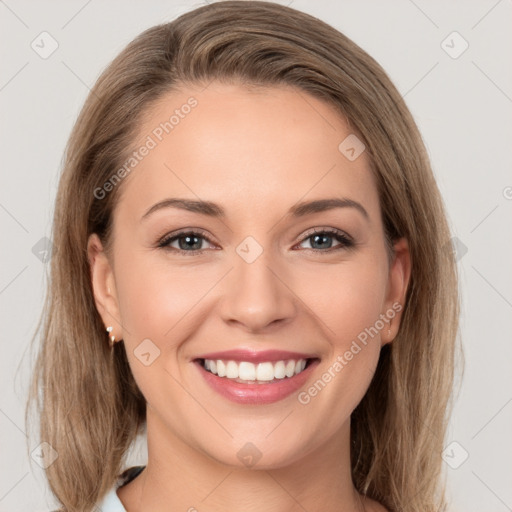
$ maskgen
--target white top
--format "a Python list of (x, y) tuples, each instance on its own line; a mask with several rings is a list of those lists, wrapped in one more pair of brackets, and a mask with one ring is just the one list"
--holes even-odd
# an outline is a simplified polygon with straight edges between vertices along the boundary
[(103, 501), (96, 506), (103, 512), (127, 512), (122, 503), (117, 495), (116, 490), (117, 490), (114, 486), (105, 497)]
[(120, 487), (126, 484), (135, 478), (146, 466), (134, 466), (124, 471), (118, 478), (115, 484), (101, 502), (96, 505), (103, 512), (127, 512), (119, 498), (116, 491)]

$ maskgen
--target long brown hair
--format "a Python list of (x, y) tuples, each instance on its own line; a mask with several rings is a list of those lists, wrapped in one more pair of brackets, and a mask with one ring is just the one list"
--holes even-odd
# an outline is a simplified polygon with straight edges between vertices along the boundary
[(122, 468), (125, 454), (145, 425), (145, 401), (132, 375), (122, 343), (110, 351), (103, 323), (95, 306), (86, 251), (88, 236), (96, 232), (108, 248), (113, 211), (122, 183), (100, 199), (94, 191), (108, 181), (124, 163), (133, 148), (145, 112), (166, 93), (191, 84), (207, 84), (213, 80), (262, 85), (288, 84), (327, 102), (350, 122), (365, 144), (377, 185), (387, 239), (407, 238), (412, 261), (412, 270), (400, 329), (392, 344), (384, 346), (373, 381), (352, 416), (351, 433), (352, 477), (357, 489), (393, 511), (428, 512), (445, 510), (441, 457), (453, 384), (459, 313), (457, 274), (443, 203), (418, 129), (401, 96), (381, 67), (355, 43), (327, 24), (305, 13), (270, 2), (223, 1), (195, 9), (172, 22), (149, 28), (130, 43), (104, 71), (89, 94), (68, 141), (55, 207), (52, 239), (57, 250), (52, 259), (40, 341), (25, 417), (26, 423), (31, 403), (37, 402), (40, 440), (49, 443), (59, 456), (45, 471), (52, 491), (67, 512), (88, 511), (108, 492)]

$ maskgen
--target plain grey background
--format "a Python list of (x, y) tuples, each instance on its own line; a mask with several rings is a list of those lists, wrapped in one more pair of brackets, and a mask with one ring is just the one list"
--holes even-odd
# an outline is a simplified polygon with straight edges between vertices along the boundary
[[(383, 66), (406, 100), (422, 132), (448, 212), (459, 264), (462, 304), (461, 333), (466, 359), (466, 369), (448, 432), (444, 464), (453, 511), (504, 512), (512, 509), (512, 320), (512, 58), (512, 0), (433, 1), (421, 0), (330, 0), (278, 0), (283, 3), (321, 18), (349, 36)], [(43, 254), (50, 227), (63, 150), (73, 124), (89, 90), (101, 72), (129, 41), (149, 26), (172, 20), (178, 15), (201, 5), (201, 1), (123, 1), (75, 0), (57, 1), (0, 0), (0, 70), (1, 150), (0, 224), (2, 231), (2, 264), (0, 270), (0, 298), (2, 343), (0, 413), (0, 511), (47, 511), (53, 503), (40, 466), (26, 457), (26, 436), (23, 415), (31, 363), (27, 349), (41, 311), (47, 267)], [(131, 463), (145, 463), (145, 444), (142, 438), (130, 458)], [(30, 449), (37, 453), (37, 441), (31, 440)]]

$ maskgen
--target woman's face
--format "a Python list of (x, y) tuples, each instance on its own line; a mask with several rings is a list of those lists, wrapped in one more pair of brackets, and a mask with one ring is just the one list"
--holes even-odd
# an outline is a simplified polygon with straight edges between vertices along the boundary
[(113, 325), (116, 339), (122, 338), (133, 374), (148, 404), (148, 437), (186, 446), (223, 463), (236, 466), (283, 467), (314, 451), (335, 449), (348, 436), (351, 413), (363, 397), (375, 371), (381, 347), (396, 335), (409, 273), (406, 241), (396, 243), (396, 255), (388, 259), (377, 191), (363, 144), (330, 106), (304, 92), (281, 86), (257, 90), (213, 82), (206, 88), (192, 88), (168, 94), (146, 116), (136, 148), (137, 154), (122, 184), (122, 193), (114, 211), (113, 252), (108, 260), (96, 236), (90, 237), (89, 250), (97, 306), (106, 326)]

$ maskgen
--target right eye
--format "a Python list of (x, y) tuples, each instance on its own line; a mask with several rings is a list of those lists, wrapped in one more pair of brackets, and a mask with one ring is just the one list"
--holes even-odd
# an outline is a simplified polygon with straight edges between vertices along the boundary
[[(200, 247), (202, 244), (202, 239), (212, 243), (204, 232), (192, 231), (182, 231), (177, 233), (172, 233), (163, 237), (158, 243), (158, 247), (159, 247), (165, 250), (176, 251), (181, 254), (194, 255), (200, 254), (204, 249)], [(174, 247), (170, 245), (176, 242), (178, 243), (178, 247)]]

